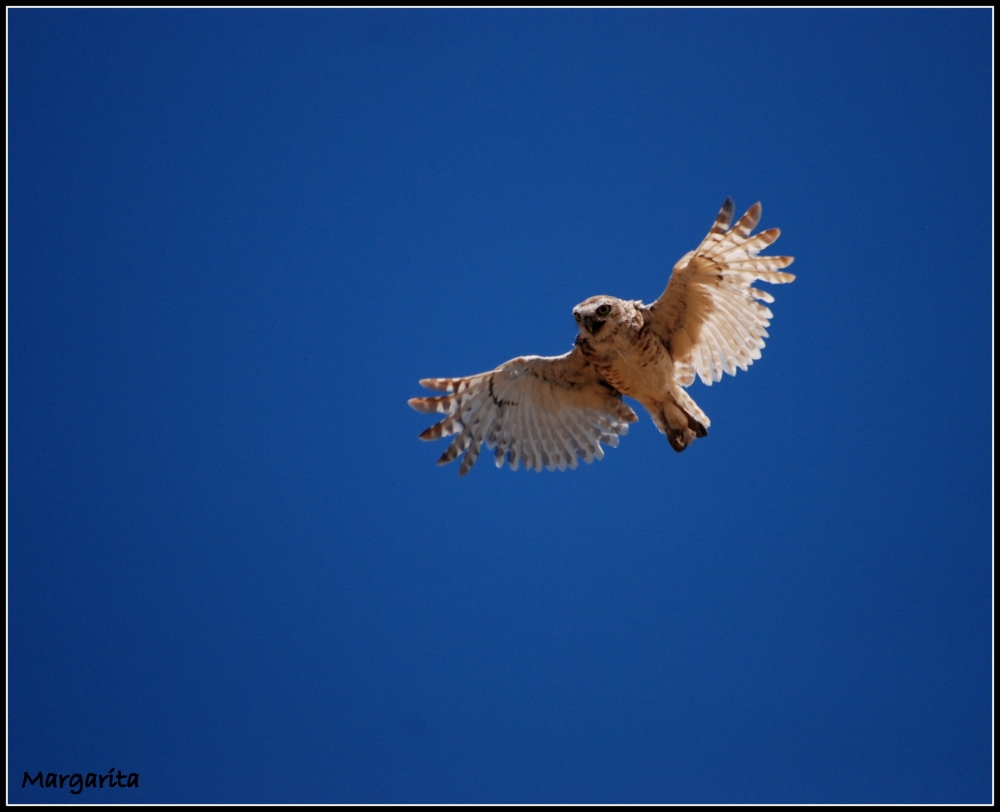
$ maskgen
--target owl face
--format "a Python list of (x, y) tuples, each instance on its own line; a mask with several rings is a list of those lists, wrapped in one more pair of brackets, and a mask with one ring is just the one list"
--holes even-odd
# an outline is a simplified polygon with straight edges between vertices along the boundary
[(606, 334), (613, 331), (606, 328), (607, 324), (619, 324), (624, 317), (623, 306), (624, 302), (614, 297), (601, 295), (589, 298), (574, 308), (573, 313), (581, 334), (583, 337), (599, 339), (603, 337), (602, 333)]

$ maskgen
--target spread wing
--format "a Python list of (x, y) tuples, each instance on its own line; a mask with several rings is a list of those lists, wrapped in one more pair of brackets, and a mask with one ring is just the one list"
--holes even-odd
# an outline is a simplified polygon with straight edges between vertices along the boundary
[(760, 219), (761, 204), (756, 204), (730, 229), (734, 207), (731, 199), (727, 198), (711, 230), (698, 248), (684, 256), (675, 266), (665, 291), (647, 312), (651, 327), (669, 349), (674, 362), (674, 377), (683, 387), (692, 384), (696, 373), (706, 385), (721, 379), (723, 370), (733, 376), (737, 367), (744, 370), (760, 357), (772, 313), (762, 302), (773, 303), (771, 294), (750, 286), (755, 282), (784, 283), (794, 281), (794, 275), (779, 271), (792, 263), (793, 257), (758, 256), (758, 252), (775, 241), (781, 232), (775, 227), (750, 236)]
[(506, 459), (511, 468), (557, 469), (575, 468), (582, 457), (588, 464), (603, 457), (602, 442), (617, 447), (620, 435), (627, 434), (628, 424), (637, 420), (635, 412), (622, 401), (621, 394), (603, 381), (576, 346), (570, 353), (556, 357), (531, 356), (512, 359), (490, 372), (461, 378), (421, 379), (422, 386), (449, 394), (408, 400), (411, 407), (421, 412), (446, 414), (445, 419), (424, 431), (419, 437), (427, 441), (457, 434), (437, 464), (447, 464), (465, 452), (458, 475), (465, 475), (477, 460), (483, 444), (495, 451), (495, 464), (501, 468)]

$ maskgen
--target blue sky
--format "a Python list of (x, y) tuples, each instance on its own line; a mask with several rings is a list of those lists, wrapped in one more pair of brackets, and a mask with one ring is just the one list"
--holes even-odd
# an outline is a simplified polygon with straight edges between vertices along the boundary
[[(992, 795), (991, 11), (476, 11), (36, 10), (8, 10), (8, 799), (17, 802), (990, 802)], [(429, 421), (406, 406), (423, 377), (479, 373), (517, 355), (565, 353), (576, 334), (570, 308), (595, 293), (654, 300), (678, 258), (699, 243), (727, 195), (741, 212), (761, 199), (764, 226), (784, 231), (773, 251), (796, 256), (796, 283), (776, 288), (769, 344), (749, 372), (689, 391), (712, 419), (711, 435), (676, 455), (646, 415), (602, 462), (565, 473), (496, 471), (485, 457), (465, 479), (434, 463), (444, 446), (416, 440)], [(21, 789), (23, 772), (108, 772), (138, 772), (139, 788)]]

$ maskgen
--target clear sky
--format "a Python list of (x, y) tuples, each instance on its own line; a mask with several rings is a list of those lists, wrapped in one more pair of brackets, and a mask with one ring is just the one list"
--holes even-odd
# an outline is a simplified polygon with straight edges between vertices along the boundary
[[(992, 11), (8, 10), (8, 779), (13, 802), (559, 802), (990, 802), (991, 794)], [(419, 378), (479, 373), (517, 355), (565, 353), (576, 334), (571, 307), (595, 293), (654, 300), (677, 259), (699, 243), (727, 195), (741, 212), (760, 199), (764, 226), (783, 229), (772, 251), (795, 256), (796, 283), (773, 288), (771, 339), (751, 370), (689, 391), (712, 419), (711, 434), (678, 456), (640, 407), (640, 422), (602, 462), (564, 473), (497, 471), (485, 456), (467, 477), (434, 464), (445, 445), (417, 441), (429, 419), (408, 409)], [(138, 773), (139, 788), (21, 788), (23, 774), (109, 772)]]

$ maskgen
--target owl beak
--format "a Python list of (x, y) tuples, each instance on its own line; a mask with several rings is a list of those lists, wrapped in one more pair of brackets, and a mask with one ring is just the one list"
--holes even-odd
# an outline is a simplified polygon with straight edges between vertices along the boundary
[(595, 316), (585, 316), (583, 320), (586, 325), (588, 330), (592, 335), (596, 336), (605, 323), (605, 320), (596, 318)]

